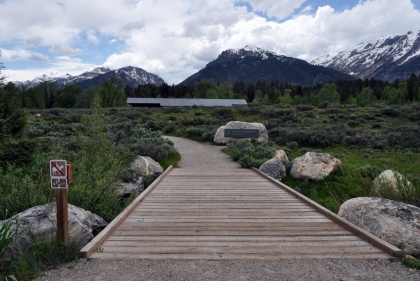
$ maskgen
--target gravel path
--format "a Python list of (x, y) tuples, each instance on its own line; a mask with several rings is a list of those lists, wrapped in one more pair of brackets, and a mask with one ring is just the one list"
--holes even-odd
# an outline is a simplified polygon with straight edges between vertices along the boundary
[[(68, 265), (64, 265), (44, 273), (35, 280), (66, 281), (89, 280), (87, 281), (127, 280), (188, 280), (192, 281), (199, 280), (299, 280), (384, 280), (397, 281), (420, 280), (420, 271), (406, 268), (399, 261), (381, 260), (310, 259), (279, 260), (271, 261), (244, 261), (240, 260), (228, 261), (196, 260), (164, 260), (154, 261), (150, 260), (128, 261), (108, 261), (92, 259), (82, 259)], [(179, 163), (179, 167), (219, 167), (240, 168), (238, 164), (234, 162), (226, 155), (220, 152), (221, 147), (198, 143), (190, 140), (174, 137), (166, 137), (173, 141), (177, 150), (183, 158)]]
[(225, 147), (221, 146), (215, 146), (210, 143), (198, 143), (198, 142), (183, 138), (168, 136), (163, 137), (170, 139), (174, 144), (175, 148), (181, 155), (181, 161), (177, 164), (181, 168), (205, 168), (209, 167), (228, 168), (240, 168), (240, 165), (232, 160), (229, 156), (219, 150)]

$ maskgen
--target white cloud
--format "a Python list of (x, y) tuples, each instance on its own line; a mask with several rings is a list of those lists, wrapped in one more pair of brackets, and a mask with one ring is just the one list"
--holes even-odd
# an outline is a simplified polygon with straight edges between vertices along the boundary
[(96, 45), (97, 43), (98, 45), (99, 40), (96, 35), (96, 34), (95, 30), (91, 29), (90, 29), (86, 31), (87, 40), (90, 42), (91, 42)]
[(280, 19), (282, 19), (290, 15), (293, 11), (301, 6), (307, 0), (249, 0), (249, 2), (256, 11), (260, 11), (266, 13), (270, 17), (274, 17)]
[(49, 60), (48, 56), (46, 56), (40, 53), (34, 53), (23, 49), (11, 50), (7, 49), (3, 49), (2, 52), (2, 59), (3, 57), (5, 61), (47, 61)]
[(82, 50), (78, 48), (74, 49), (67, 45), (63, 44), (59, 44), (57, 45), (53, 45), (49, 50), (51, 53), (60, 55), (73, 56), (80, 54), (82, 51)]
[(32, 53), (28, 58), (29, 60), (36, 61), (47, 61), (49, 60), (48, 56), (46, 56), (40, 53)]
[(20, 70), (14, 70), (6, 68), (2, 70), (2, 74), (6, 76), (7, 81), (20, 81), (31, 80), (35, 78), (35, 77), (39, 77), (45, 74), (49, 74), (49, 76), (61, 76), (66, 74), (77, 75), (90, 70), (97, 66), (92, 64), (82, 62), (81, 60), (64, 56), (59, 56), (61, 57), (57, 57), (55, 61), (49, 62), (47, 67), (37, 69), (31, 68)]
[(33, 37), (27, 38), (26, 41), (26, 45), (28, 46), (32, 46), (37, 47), (41, 45), (43, 41), (44, 40), (42, 36), (35, 36)]

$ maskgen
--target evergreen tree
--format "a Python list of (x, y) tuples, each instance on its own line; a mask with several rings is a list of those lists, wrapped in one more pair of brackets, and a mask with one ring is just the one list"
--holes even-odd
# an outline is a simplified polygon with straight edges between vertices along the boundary
[[(27, 122), (26, 116), (22, 109), (20, 109), (16, 100), (16, 96), (14, 92), (6, 92), (3, 86), (3, 79), (1, 79), (0, 92), (0, 166), (7, 168), (9, 164), (16, 165), (25, 165), (31, 162), (33, 153), (36, 147), (34, 142), (25, 138), (23, 132)], [(1, 76), (1, 70), (0, 72), (0, 78)]]

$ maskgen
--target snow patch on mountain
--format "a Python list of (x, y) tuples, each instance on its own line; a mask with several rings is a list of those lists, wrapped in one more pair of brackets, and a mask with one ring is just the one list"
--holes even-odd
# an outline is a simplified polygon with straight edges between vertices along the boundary
[(219, 55), (219, 59), (221, 57), (225, 57), (229, 58), (236, 57), (239, 59), (245, 59), (248, 57), (255, 57), (259, 58), (263, 60), (271, 58), (275, 58), (282, 61), (284, 61), (288, 58), (285, 56), (276, 54), (276, 53), (265, 50), (255, 46), (247, 45), (244, 48), (240, 49), (229, 49), (223, 52)]
[(56, 83), (59, 87), (63, 87), (64, 85), (75, 84), (94, 79), (95, 78), (107, 74), (111, 72), (122, 80), (124, 84), (127, 84), (133, 87), (136, 87), (140, 84), (145, 84), (150, 83), (159, 85), (165, 82), (161, 78), (154, 74), (149, 73), (146, 71), (140, 68), (129, 66), (114, 70), (110, 68), (105, 66), (101, 66), (91, 70), (75, 76), (68, 74), (57, 77), (49, 76), (45, 74), (30, 81), (25, 81), (21, 82), (17, 81), (13, 82), (15, 85), (20, 86), (26, 88), (34, 87), (44, 82), (48, 81), (52, 83)]
[(366, 78), (385, 67), (394, 66), (400, 66), (405, 64), (414, 58), (420, 56), (420, 31), (410, 31), (404, 35), (394, 35), (380, 38), (374, 41), (357, 45), (354, 49), (345, 50), (335, 55), (328, 54), (316, 59), (311, 62), (311, 64), (323, 66), (332, 68), (336, 70), (344, 72), (348, 74), (353, 74), (361, 78)]

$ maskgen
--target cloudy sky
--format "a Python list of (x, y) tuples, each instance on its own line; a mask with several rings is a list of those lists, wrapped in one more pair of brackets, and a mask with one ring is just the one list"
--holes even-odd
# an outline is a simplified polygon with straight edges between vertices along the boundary
[(169, 84), (176, 84), (201, 69), (209, 62), (215, 59), (221, 51), (251, 45), (288, 56), (297, 57), (309, 61), (327, 53), (335, 53), (383, 36), (405, 34), (411, 30), (420, 30), (420, 0), (236, 0), (214, 0), (210, 1), (186, 0), (0, 0), (0, 49), (2, 53), (0, 60), (6, 68), (1, 71), (8, 81), (29, 80), (42, 75), (59, 76), (67, 73), (76, 75), (99, 66), (118, 68), (130, 65), (142, 68), (161, 77)]

